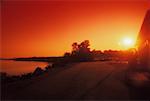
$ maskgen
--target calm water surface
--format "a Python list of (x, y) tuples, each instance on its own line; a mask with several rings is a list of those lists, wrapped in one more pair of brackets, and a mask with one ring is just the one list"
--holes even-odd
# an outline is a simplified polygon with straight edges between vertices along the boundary
[(36, 67), (40, 67), (44, 69), (48, 64), (47, 62), (38, 62), (24, 61), (19, 61), (5, 60), (0, 60), (0, 72), (5, 72), (9, 75), (18, 75), (26, 73), (33, 72), (34, 71)]

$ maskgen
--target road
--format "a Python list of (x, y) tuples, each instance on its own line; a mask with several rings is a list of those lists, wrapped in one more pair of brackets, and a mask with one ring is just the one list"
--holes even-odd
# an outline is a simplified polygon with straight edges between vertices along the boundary
[(42, 76), (37, 78), (34, 80), (27, 80), (14, 83), (7, 85), (3, 88), (4, 90), (4, 96), (8, 98), (5, 99), (56, 99), (97, 99), (101, 100), (118, 99), (128, 99), (130, 98), (129, 94), (129, 90), (127, 86), (126, 86), (124, 82), (125, 76), (125, 70), (127, 69), (127, 65), (125, 64), (116, 64), (105, 62), (81, 62), (83, 63), (78, 63), (65, 68), (56, 73), (50, 72)]

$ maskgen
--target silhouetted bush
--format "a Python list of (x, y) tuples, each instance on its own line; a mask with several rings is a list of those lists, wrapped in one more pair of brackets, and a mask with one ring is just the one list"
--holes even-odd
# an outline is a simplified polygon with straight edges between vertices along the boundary
[(7, 73), (3, 72), (0, 72), (0, 78), (2, 83), (5, 82), (6, 82), (7, 78)]
[(32, 77), (32, 73), (29, 73), (21, 75), (21, 78), (19, 79), (25, 80), (26, 79), (30, 79)]
[(67, 51), (64, 55), (65, 58), (70, 57), (72, 55), (68, 52)]
[(49, 65), (45, 67), (45, 72), (47, 72), (53, 67)]
[(43, 70), (39, 67), (37, 67), (33, 73), (34, 76), (37, 76), (43, 74), (44, 70)]
[(92, 57), (91, 52), (89, 47), (90, 45), (89, 40), (86, 40), (84, 41), (79, 44), (76, 42), (75, 41), (72, 45), (72, 50), (70, 58), (70, 61), (91, 61), (92, 59)]

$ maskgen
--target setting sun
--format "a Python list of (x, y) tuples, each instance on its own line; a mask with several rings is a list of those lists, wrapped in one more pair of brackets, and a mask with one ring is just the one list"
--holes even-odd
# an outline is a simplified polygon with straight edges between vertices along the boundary
[(134, 38), (128, 37), (123, 38), (118, 44), (123, 48), (121, 49), (126, 49), (134, 47), (135, 43), (135, 42)]
[[(91, 49), (102, 50), (112, 49), (113, 50), (121, 50), (126, 49), (132, 47), (136, 37), (138, 33), (147, 8), (147, 2), (144, 1), (140, 2), (139, 1), (131, 2), (127, 0), (121, 1), (117, 0), (113, 2), (100, 2), (101, 0), (91, 1), (93, 0), (88, 0), (84, 2), (81, 0), (81, 2), (75, 0), (74, 2), (66, 0), (62, 2), (50, 0), (46, 1), (42, 1), (40, 0), (36, 2), (33, 1), (31, 2), (24, 0), (18, 1), (10, 1), (4, 0), (2, 8), (3, 27), (2, 34), (2, 44), (6, 44), (1, 48), (2, 53), (0, 57), (19, 57), (42, 56), (61, 56), (67, 51), (71, 50), (70, 44), (73, 42), (80, 42), (83, 40), (88, 39), (91, 43)], [(119, 41), (119, 45), (115, 45), (118, 43)], [(128, 39), (123, 39), (127, 37)]]
[(130, 38), (124, 38), (123, 40), (123, 44), (127, 46), (129, 46), (133, 45), (133, 40)]
[(122, 41), (122, 45), (126, 47), (126, 48), (130, 48), (134, 46), (134, 40), (131, 38), (124, 38)]
[(49, 100), (150, 100), (150, 48), (150, 0), (1, 0), (1, 16), (0, 51), (0, 85), (2, 86), (0, 99), (5, 100)]

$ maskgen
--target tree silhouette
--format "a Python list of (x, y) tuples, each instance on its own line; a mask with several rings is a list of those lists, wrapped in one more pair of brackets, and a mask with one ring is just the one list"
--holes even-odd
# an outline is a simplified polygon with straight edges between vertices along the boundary
[(64, 57), (70, 57), (72, 55), (68, 52), (66, 52), (65, 54), (64, 52)]
[(79, 50), (78, 45), (77, 41), (76, 43), (75, 41), (72, 45), (72, 55), (76, 55)]
[(71, 55), (73, 59), (81, 61), (89, 61), (87, 60), (91, 59), (91, 55), (90, 48), (89, 49), (90, 44), (89, 40), (86, 40), (84, 41), (79, 44), (76, 42), (75, 41), (72, 45), (72, 51)]

